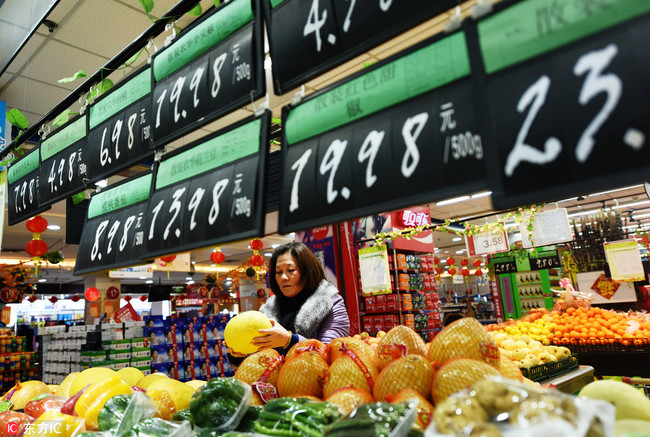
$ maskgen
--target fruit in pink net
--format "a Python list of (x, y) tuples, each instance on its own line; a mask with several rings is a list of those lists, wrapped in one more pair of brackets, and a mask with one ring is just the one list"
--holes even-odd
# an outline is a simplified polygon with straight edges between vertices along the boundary
[(426, 356), (426, 344), (422, 339), (414, 330), (402, 325), (398, 325), (391, 329), (381, 340), (375, 352), (375, 363), (378, 369), (382, 370), (390, 363), (407, 355), (415, 355)]
[(377, 378), (373, 394), (376, 401), (382, 401), (386, 400), (388, 395), (395, 395), (404, 388), (411, 388), (417, 391), (426, 399), (430, 398), (431, 392), (431, 384), (434, 374), (434, 369), (432, 364), (424, 357), (420, 355), (407, 355), (388, 364), (381, 372)]
[(491, 375), (500, 375), (500, 373), (492, 366), (483, 361), (464, 358), (449, 360), (436, 373), (434, 377), (431, 390), (433, 400), (436, 405), (445, 399), (450, 395), (470, 386), (485, 377)]
[(439, 365), (443, 365), (450, 360), (460, 358), (466, 358), (482, 361), (492, 366), (498, 370), (500, 366), (500, 356), (498, 347), (494, 339), (480, 322), (473, 318), (463, 318), (455, 321), (446, 327), (435, 337), (431, 343), (427, 356), (430, 361)]

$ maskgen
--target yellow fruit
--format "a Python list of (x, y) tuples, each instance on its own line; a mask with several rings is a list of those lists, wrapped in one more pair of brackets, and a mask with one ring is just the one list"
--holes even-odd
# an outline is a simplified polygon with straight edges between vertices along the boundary
[(494, 335), (494, 338), (497, 344), (497, 345), (501, 346), (501, 344), (503, 341), (508, 339), (508, 335), (504, 333), (498, 333)]
[(320, 353), (326, 361), (328, 358), (329, 351), (328, 350), (328, 346), (316, 339), (305, 339), (295, 344), (287, 353), (283, 361), (287, 361), (291, 358), (300, 353), (312, 350)]
[(434, 402), (436, 405), (452, 394), (474, 384), (478, 381), (487, 376), (500, 374), (494, 367), (479, 360), (461, 358), (449, 361), (436, 372), (432, 385), (432, 394)]
[(614, 427), (616, 437), (632, 436), (641, 437), (650, 437), (650, 421), (629, 419), (616, 420)]
[(509, 351), (513, 351), (516, 347), (515, 342), (511, 339), (505, 339), (501, 344), (501, 348), (502, 348)]
[(268, 317), (258, 311), (245, 311), (232, 318), (227, 324), (224, 333), (225, 342), (232, 350), (241, 354), (250, 354), (258, 351), (259, 347), (252, 345), (253, 338), (260, 337), (259, 329), (270, 329), (272, 325)]
[(528, 348), (528, 342), (522, 341), (523, 340), (519, 340), (515, 341), (515, 346), (517, 349)]
[(519, 349), (519, 348), (512, 351), (512, 359), (515, 360), (522, 360), (525, 358), (527, 354), (525, 350), (523, 349)]
[(427, 359), (420, 355), (407, 355), (392, 362), (380, 373), (376, 380), (373, 394), (376, 401), (385, 401), (388, 395), (395, 395), (404, 388), (411, 388), (417, 391), (424, 397), (428, 399), (431, 393), (431, 384), (435, 372), (433, 366)]
[(118, 376), (124, 381), (131, 386), (135, 385), (135, 384), (145, 376), (139, 369), (132, 367), (127, 367), (117, 371)]
[(49, 388), (52, 394), (56, 394), (55, 393), (58, 389), (59, 386), (54, 384), (48, 384), (48, 388)]
[(146, 390), (149, 386), (149, 385), (155, 381), (160, 378), (168, 378), (168, 376), (163, 373), (152, 373), (152, 374), (144, 376), (141, 380), (138, 381), (135, 385)]
[(330, 396), (336, 391), (342, 388), (349, 387), (358, 388), (368, 392), (372, 391), (379, 372), (375, 365), (371, 362), (367, 364), (360, 360), (356, 361), (349, 356), (343, 355), (332, 363), (328, 370), (323, 388), (323, 396), (326, 398)]
[[(282, 356), (278, 352), (273, 349), (266, 349), (257, 352), (246, 357), (236, 371), (234, 377), (237, 379), (250, 385), (258, 381), (267, 372), (265, 382), (277, 387), (278, 377), (283, 364)], [(253, 403), (256, 405), (263, 405), (263, 402), (256, 390), (253, 390)]]
[[(441, 365), (452, 359), (461, 358), (468, 358), (482, 361), (498, 369), (500, 365), (500, 356), (497, 344), (494, 339), (488, 332), (484, 326), (474, 318), (463, 318), (455, 321), (446, 327), (435, 337), (431, 343), (427, 357), (433, 363)], [(510, 345), (507, 339), (501, 343), (503, 348), (509, 350)]]
[(188, 385), (177, 380), (169, 378), (162, 378), (154, 381), (150, 384), (145, 393), (155, 399), (155, 393), (165, 391), (170, 394), (173, 401), (174, 401), (175, 411), (179, 411), (183, 409), (189, 408), (189, 405), (191, 398), (195, 391), (195, 389)]
[(392, 362), (405, 356), (410, 355), (415, 355), (426, 356), (427, 351), (425, 343), (419, 335), (412, 329), (402, 325), (397, 325), (389, 331), (386, 335), (380, 342), (375, 351), (374, 361), (377, 367), (380, 371)]
[[(45, 411), (45, 412), (34, 421), (31, 425), (31, 433), (40, 437), (69, 437), (74, 436), (86, 430), (85, 426), (84, 419), (79, 417), (74, 417), (70, 415), (64, 414), (54, 410)], [(30, 431), (26, 431), (24, 435), (29, 435)]]
[(64, 380), (59, 384), (59, 386), (54, 394), (58, 396), (70, 397), (69, 391), (72, 383), (76, 377), (81, 372), (72, 372), (66, 376)]
[(20, 410), (24, 408), (26, 404), (34, 398), (42, 394), (51, 394), (49, 387), (44, 383), (40, 381), (27, 381), (18, 383), (5, 394), (0, 400), (7, 400), (13, 403), (12, 410)]
[(650, 400), (643, 395), (640, 391), (625, 383), (613, 380), (598, 380), (588, 384), (579, 392), (579, 396), (582, 396), (593, 399), (600, 399), (612, 403), (616, 408), (616, 420), (627, 419), (633, 419), (650, 421)]
[(517, 380), (521, 382), (523, 380), (523, 376), (521, 371), (517, 365), (511, 360), (505, 356), (501, 356), (500, 365), (500, 370), (499, 368), (500, 373), (506, 377)]
[(414, 399), (418, 401), (417, 413), (415, 419), (414, 428), (424, 431), (431, 422), (434, 410), (433, 405), (418, 392), (412, 388), (408, 388), (400, 391), (390, 399), (390, 403), (399, 403), (408, 401)]
[[(364, 341), (349, 337), (339, 337), (331, 341), (329, 345), (329, 354), (328, 363), (330, 364), (334, 362), (343, 355), (345, 355), (344, 350), (347, 348), (354, 352), (367, 366), (374, 361), (375, 351)], [(345, 344), (345, 348), (342, 348), (342, 344)]]
[(322, 398), (322, 390), (328, 366), (327, 361), (318, 353), (313, 351), (309, 351), (300, 354), (287, 361), (283, 366), (278, 377), (278, 383), (277, 387), (280, 397), (294, 397), (300, 395), (310, 395), (318, 398)]
[(69, 391), (69, 396), (72, 396), (85, 387), (90, 384), (94, 383), (98, 381), (112, 376), (116, 374), (114, 370), (104, 367), (94, 367), (82, 371), (79, 375), (77, 375), (71, 383)]
[(327, 401), (337, 406), (343, 415), (347, 415), (353, 411), (356, 408), (361, 405), (374, 402), (374, 398), (369, 392), (356, 388), (345, 388), (335, 392), (325, 399)]
[(201, 380), (189, 380), (191, 381), (186, 381), (185, 384), (191, 387), (195, 390), (207, 384), (207, 381)]

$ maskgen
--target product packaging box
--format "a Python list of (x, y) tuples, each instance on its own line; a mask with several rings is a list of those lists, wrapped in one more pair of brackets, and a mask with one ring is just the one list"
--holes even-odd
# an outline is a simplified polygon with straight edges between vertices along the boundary
[[(183, 319), (166, 319), (164, 329), (165, 327), (165, 338), (166, 344), (181, 344), (183, 341), (183, 334), (185, 327)], [(175, 336), (175, 341), (173, 340)]]
[(148, 339), (150, 346), (163, 345), (167, 342), (165, 334), (165, 327), (155, 327), (153, 328), (145, 328), (145, 334)]
[(163, 327), (164, 325), (164, 321), (163, 316), (145, 316), (143, 320), (144, 320), (145, 329), (146, 328)]

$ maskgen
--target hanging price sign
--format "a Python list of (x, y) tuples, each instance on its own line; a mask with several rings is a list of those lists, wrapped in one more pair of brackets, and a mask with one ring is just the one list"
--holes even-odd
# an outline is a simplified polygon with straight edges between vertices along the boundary
[(489, 260), (489, 263), (493, 265), (494, 267), (495, 274), (512, 273), (516, 272), (517, 268), (516, 261), (511, 257), (504, 258), (493, 258)]
[(557, 268), (561, 267), (561, 263), (559, 255), (555, 249), (551, 251), (547, 251), (539, 252), (535, 255), (531, 254), (529, 255), (530, 261), (530, 266), (531, 270), (540, 270), (552, 268)]
[(112, 89), (92, 106), (89, 111), (89, 131), (85, 155), (88, 177), (90, 183), (103, 179), (123, 169), (152, 157), (154, 152), (151, 148), (151, 100), (150, 96), (151, 88), (151, 68), (146, 68), (134, 74), (132, 78)]
[(264, 0), (266, 21), (268, 27), (273, 74), (276, 93), (282, 94), (314, 77), (391, 38), (406, 30), (455, 6), (457, 2), (448, 0), (293, 0)]
[(469, 256), (485, 255), (493, 253), (510, 251), (506, 231), (500, 232), (487, 232), (479, 233), (465, 237), (467, 247)]
[(270, 113), (266, 112), (261, 118), (250, 118), (166, 155), (156, 170), (155, 189), (149, 202), (147, 215), (150, 220), (145, 234), (146, 252), (145, 257), (149, 259), (165, 255), (233, 241), (263, 234), (263, 188), (265, 173), (265, 162), (270, 124)]
[(34, 148), (25, 155), (11, 164), (8, 171), (8, 194), (7, 198), (8, 206), (8, 224), (12, 226), (50, 208), (47, 206), (39, 207), (39, 152), (38, 148)]
[(650, 170), (650, 151), (648, 123), (650, 112), (646, 97), (650, 94), (647, 29), (650, 25), (650, 2), (642, 0), (603, 0), (586, 7), (583, 0), (566, 0), (560, 4), (543, 0), (527, 0), (503, 5), (497, 12), (477, 23), (480, 50), (487, 75), (485, 103), (490, 129), (489, 143), (496, 147), (490, 151), (494, 207), (504, 209), (535, 202), (556, 200), (643, 181)]
[(167, 48), (154, 56), (153, 61), (154, 90), (152, 102), (153, 134), (156, 147), (179, 137), (264, 95), (266, 91), (263, 67), (262, 17), (256, 17), (260, 9), (259, 0), (233, 0), (224, 4), (196, 22)]
[[(306, 100), (298, 106), (283, 110), (283, 124), (285, 131), (283, 150), (283, 192), (289, 194), (281, 198), (280, 217), (280, 231), (285, 233), (293, 230), (309, 228), (383, 211), (390, 210), (486, 188), (482, 140), (478, 131), (465, 34), (461, 32), (435, 38), (415, 47), (398, 58), (377, 65)], [(465, 175), (461, 182), (457, 174)]]
[(94, 195), (91, 199), (86, 220), (83, 229), (74, 271), (75, 275), (95, 272), (140, 264), (144, 264), (142, 257), (144, 246), (145, 233), (149, 219), (147, 207), (152, 181), (152, 174), (148, 171), (146, 174), (124, 181)]
[(84, 179), (87, 179), (87, 167), (84, 159), (85, 155), (87, 126), (86, 116), (84, 115), (69, 123), (42, 142), (39, 147), (40, 155), (39, 194), (39, 207), (48, 206), (62, 199), (85, 189)]

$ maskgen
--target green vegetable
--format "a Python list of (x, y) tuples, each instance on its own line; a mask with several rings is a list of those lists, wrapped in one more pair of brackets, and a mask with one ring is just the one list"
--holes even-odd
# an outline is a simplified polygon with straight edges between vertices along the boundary
[(156, 417), (152, 418), (148, 418), (141, 421), (134, 425), (127, 436), (130, 437), (160, 437), (169, 436), (178, 432), (179, 424), (175, 422), (168, 421)]
[(176, 412), (172, 418), (172, 420), (177, 421), (189, 421), (193, 426), (193, 418), (189, 409), (188, 407), (188, 409), (184, 409), (177, 412)]
[(322, 435), (325, 426), (337, 420), (341, 415), (337, 407), (327, 402), (317, 402), (302, 398), (280, 398), (269, 401), (265, 406), (259, 417), (254, 423), (254, 431), (263, 434), (293, 437), (305, 436), (318, 437)]
[(194, 394), (190, 403), (190, 411), (196, 426), (209, 429), (214, 428), (219, 429), (223, 429), (225, 424), (230, 429), (236, 428), (239, 423), (236, 416), (241, 413), (239, 409), (243, 399), (248, 396), (248, 404), (244, 403), (246, 408), (250, 403), (250, 392), (243, 383), (233, 378), (222, 378), (218, 377), (212, 379), (198, 391)]
[(249, 406), (241, 420), (236, 430), (242, 432), (254, 432), (254, 427), (255, 423), (259, 418), (260, 414), (263, 410), (263, 408), (259, 406), (253, 406)]
[[(411, 411), (408, 404), (404, 403), (400, 404), (392, 404), (384, 402), (376, 402), (378, 403), (365, 404), (358, 407), (345, 418), (326, 427), (323, 434), (325, 436), (345, 437), (349, 436), (376, 437), (388, 437), (394, 429), (405, 421)], [(411, 421), (410, 428), (414, 418), (411, 413)]]
[(106, 431), (116, 429), (119, 425), (131, 400), (131, 395), (118, 395), (109, 399), (104, 405), (98, 416), (98, 423), (100, 431)]

